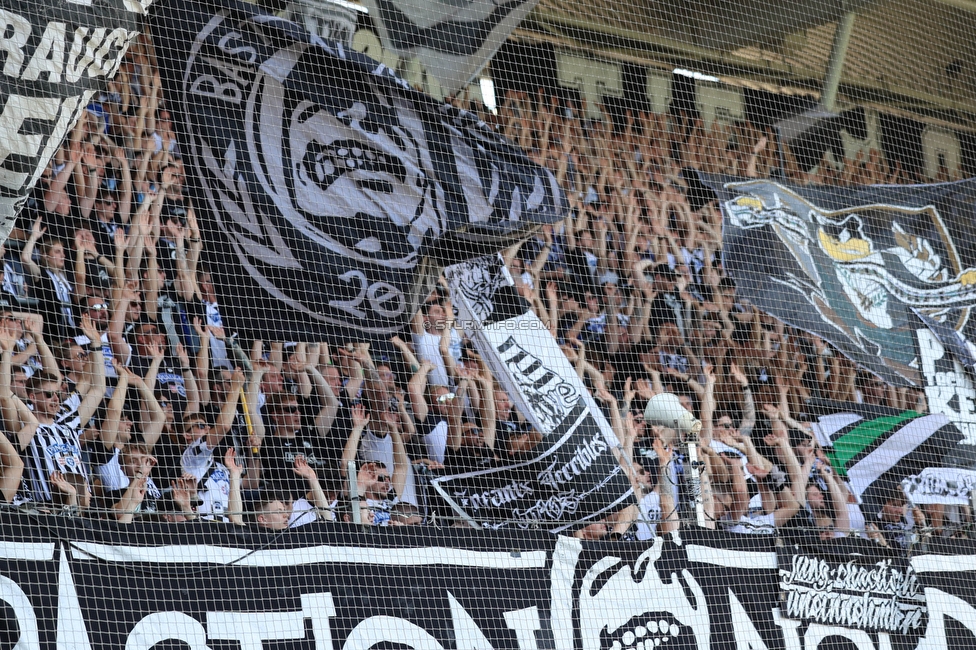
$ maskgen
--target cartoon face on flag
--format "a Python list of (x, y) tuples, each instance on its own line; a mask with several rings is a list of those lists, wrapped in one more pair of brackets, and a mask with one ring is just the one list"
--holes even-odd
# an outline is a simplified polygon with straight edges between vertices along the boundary
[[(289, 71), (304, 80), (301, 88), (262, 73), (255, 85), (254, 114), (247, 114), (253, 129), (248, 151), (253, 163), (263, 156), (272, 164), (254, 166), (266, 191), (302, 234), (341, 255), (397, 266), (416, 263), (417, 251), (427, 235), (438, 236), (446, 225), (442, 205), (438, 206), (433, 192), (435, 183), (426, 138), (415, 105), (382, 91), (376, 83), (338, 87), (325, 78), (310, 81), (317, 90), (314, 98), (307, 98), (309, 77), (321, 71), (304, 59)], [(292, 61), (293, 48), (276, 52), (269, 65), (280, 73)]]
[(386, 337), (402, 329), (432, 288), (442, 266), (511, 246), (542, 224), (562, 219), (566, 201), (553, 176), (472, 114), (442, 103), (412, 89), (382, 64), (309, 33), (292, 22), (259, 13), (253, 6), (229, 1), (222, 10), (194, 3), (169, 1), (153, 15), (156, 42), (170, 64), (160, 72), (187, 147), (189, 190), (200, 213), (206, 251), (212, 251), (221, 311), (248, 337), (278, 340), (339, 340)]
[[(768, 180), (725, 184), (721, 203), (726, 217), (729, 268), (747, 296), (768, 312), (831, 341), (852, 358), (894, 385), (917, 381), (914, 331), (922, 326), (913, 310), (958, 331), (966, 325), (972, 307), (976, 305), (976, 269), (965, 264), (936, 206), (877, 202), (853, 202), (837, 207), (838, 198), (825, 194), (820, 204), (813, 191), (802, 195), (796, 190)], [(749, 259), (761, 247), (768, 251), (766, 255)]]

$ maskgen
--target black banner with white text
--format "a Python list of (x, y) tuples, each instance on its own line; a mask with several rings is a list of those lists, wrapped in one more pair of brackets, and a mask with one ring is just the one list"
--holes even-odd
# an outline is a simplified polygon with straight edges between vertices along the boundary
[(43, 176), (51, 159), (72, 127), (104, 86), (104, 82), (115, 75), (130, 44), (139, 34), (141, 17), (153, 0), (4, 0), (0, 9), (0, 22), (3, 26), (0, 50), (0, 172), (0, 243), (6, 240), (31, 190)]
[[(0, 642), (6, 648), (212, 648), (294, 648), (361, 650), (380, 647), (475, 650), (618, 650), (750, 648), (754, 650), (855, 648), (865, 650), (976, 648), (976, 546), (967, 541), (938, 543), (911, 564), (863, 541), (843, 539), (814, 546), (779, 549), (771, 536), (732, 535), (697, 529), (645, 542), (590, 542), (538, 532), (382, 529), (316, 524), (278, 536), (216, 524), (118, 526), (56, 517), (43, 518), (4, 513), (0, 535)], [(829, 602), (844, 601), (842, 613)], [(815, 599), (826, 606), (805, 607)]]

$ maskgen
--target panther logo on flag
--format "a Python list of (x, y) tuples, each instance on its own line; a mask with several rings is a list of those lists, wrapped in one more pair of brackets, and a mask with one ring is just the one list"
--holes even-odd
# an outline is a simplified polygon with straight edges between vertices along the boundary
[(962, 267), (955, 245), (934, 206), (912, 207), (882, 204), (853, 206), (831, 210), (820, 207), (785, 187), (768, 181), (727, 184), (733, 197), (722, 204), (731, 225), (744, 231), (765, 229), (783, 244), (796, 265), (782, 266), (766, 280), (791, 291), (781, 296), (801, 295), (835, 333), (870, 355), (883, 357), (892, 366), (908, 366), (914, 355), (913, 308), (959, 331), (966, 323), (970, 309), (976, 305), (976, 269)]

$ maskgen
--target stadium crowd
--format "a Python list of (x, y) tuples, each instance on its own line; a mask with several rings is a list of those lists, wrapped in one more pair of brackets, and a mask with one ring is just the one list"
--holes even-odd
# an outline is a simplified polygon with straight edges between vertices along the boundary
[[(409, 332), (381, 343), (238, 341), (220, 312), (194, 207), (183, 195), (184, 165), (148, 38), (140, 37), (107, 91), (92, 102), (55, 158), (3, 250), (0, 386), (0, 496), (11, 506), (127, 521), (150, 518), (176, 522), (203, 518), (281, 531), (320, 519), (378, 524), (458, 523), (431, 502), (428, 477), (499, 466), (530, 457), (543, 436), (526, 423), (453, 322), (454, 310), (444, 287), (430, 296)], [(520, 293), (534, 308), (603, 407), (620, 442), (639, 505), (576, 531), (585, 540), (624, 535), (645, 539), (685, 521), (681, 447), (674, 431), (643, 422), (644, 405), (657, 392), (673, 392), (702, 422), (703, 493), (709, 525), (749, 534), (792, 528), (812, 530), (824, 538), (862, 533), (892, 547), (910, 544), (915, 529), (950, 530), (950, 524), (970, 521), (966, 508), (910, 508), (895, 487), (877, 512), (863, 511), (801, 417), (811, 397), (925, 410), (922, 392), (887, 386), (818, 340), (763, 314), (739, 297), (721, 265), (721, 213), (716, 203), (689, 201), (688, 169), (765, 178), (776, 162), (774, 137), (747, 124), (706, 126), (690, 116), (645, 114), (589, 121), (548, 96), (509, 92), (495, 115), (472, 106), (538, 163), (551, 168), (569, 197), (571, 216), (503, 254)], [(809, 174), (790, 161), (786, 173), (794, 182), (850, 184), (915, 180), (874, 151), (837, 169), (825, 163)]]

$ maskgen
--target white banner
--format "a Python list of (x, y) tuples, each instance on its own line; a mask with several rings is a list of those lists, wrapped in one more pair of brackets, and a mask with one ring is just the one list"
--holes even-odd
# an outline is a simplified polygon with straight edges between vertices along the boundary
[(970, 494), (976, 487), (976, 471), (951, 468), (926, 468), (919, 475), (908, 477), (902, 481), (902, 487), (908, 499), (915, 504), (968, 505), (970, 501)]

